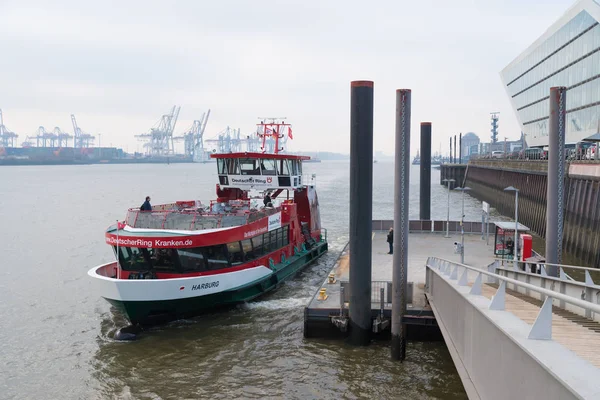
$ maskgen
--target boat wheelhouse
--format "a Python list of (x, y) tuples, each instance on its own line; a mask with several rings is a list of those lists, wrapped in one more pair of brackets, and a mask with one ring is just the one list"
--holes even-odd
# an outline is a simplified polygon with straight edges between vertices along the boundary
[(249, 301), (273, 289), (327, 251), (326, 231), (321, 226), (314, 174), (308, 178), (302, 174), (302, 162), (309, 157), (292, 155), (243, 152), (211, 155), (217, 162), (219, 182), (216, 187), (217, 198), (206, 204), (199, 201), (183, 201), (155, 206), (149, 211), (132, 208), (128, 210), (125, 220), (108, 228), (105, 234), (106, 243), (113, 247), (117, 260), (94, 268), (87, 273), (98, 283), (103, 297), (127, 316), (132, 324), (147, 325), (192, 316), (217, 307)]

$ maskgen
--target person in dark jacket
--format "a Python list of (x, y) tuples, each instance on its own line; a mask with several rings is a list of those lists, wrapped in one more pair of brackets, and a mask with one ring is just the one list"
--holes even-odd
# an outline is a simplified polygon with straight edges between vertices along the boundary
[(145, 199), (145, 201), (141, 207), (140, 208), (141, 211), (152, 211), (152, 207), (150, 203), (150, 196), (147, 196)]
[[(267, 193), (264, 198), (263, 201), (265, 207), (269, 205), (269, 203), (272, 203), (272, 200), (269, 194)], [(272, 208), (272, 205), (271, 206)]]
[(393, 228), (390, 228), (390, 229), (387, 235), (387, 241), (389, 245), (389, 250), (388, 254), (393, 254)]
[(506, 249), (508, 250), (508, 254), (510, 255), (514, 255), (514, 242), (512, 238), (510, 237), (509, 236), (506, 242)]

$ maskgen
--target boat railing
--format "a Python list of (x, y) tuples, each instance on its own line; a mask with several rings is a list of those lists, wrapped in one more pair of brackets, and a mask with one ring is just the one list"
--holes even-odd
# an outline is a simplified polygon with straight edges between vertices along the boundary
[(134, 208), (127, 211), (126, 224), (134, 228), (152, 229), (189, 230), (202, 230), (238, 226), (253, 222), (281, 211), (280, 207), (274, 208), (267, 207), (254, 211), (247, 210), (242, 212), (225, 214), (206, 213), (190, 210), (162, 210), (142, 211)]
[(281, 207), (264, 207), (248, 215), (248, 223), (251, 223), (256, 221), (267, 216), (269, 216), (275, 214), (280, 211), (281, 211)]
[(126, 223), (133, 228), (154, 229), (189, 230), (198, 230), (211, 229), (243, 225), (248, 221), (250, 213), (236, 214), (214, 214), (191, 211), (168, 210), (162, 211), (143, 211), (135, 209), (130, 209), (127, 214)]

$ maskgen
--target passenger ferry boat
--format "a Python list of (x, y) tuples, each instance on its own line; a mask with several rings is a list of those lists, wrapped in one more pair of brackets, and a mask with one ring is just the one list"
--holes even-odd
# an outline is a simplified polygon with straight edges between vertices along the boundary
[[(98, 285), (101, 295), (127, 317), (133, 326), (144, 326), (192, 316), (217, 307), (246, 302), (274, 289), (284, 281), (325, 253), (328, 248), (326, 230), (322, 228), (314, 175), (310, 177), (302, 175), (302, 163), (310, 157), (279, 153), (277, 139), (287, 124), (276, 124), (264, 129), (266, 136), (272, 135), (276, 140), (275, 153), (240, 153), (212, 154), (218, 170), (217, 198), (206, 205), (198, 201), (183, 201), (155, 206), (149, 212), (134, 208), (128, 210), (125, 220), (109, 227), (105, 234), (106, 243), (114, 249), (116, 261), (92, 268), (88, 273)], [(261, 193), (259, 197), (251, 197), (257, 192)]]

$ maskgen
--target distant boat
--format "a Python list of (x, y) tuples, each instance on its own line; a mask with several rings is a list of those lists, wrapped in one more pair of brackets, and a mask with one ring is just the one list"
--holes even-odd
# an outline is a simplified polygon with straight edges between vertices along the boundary
[(419, 151), (417, 151), (417, 155), (415, 157), (412, 162), (412, 165), (420, 165), (420, 156)]

